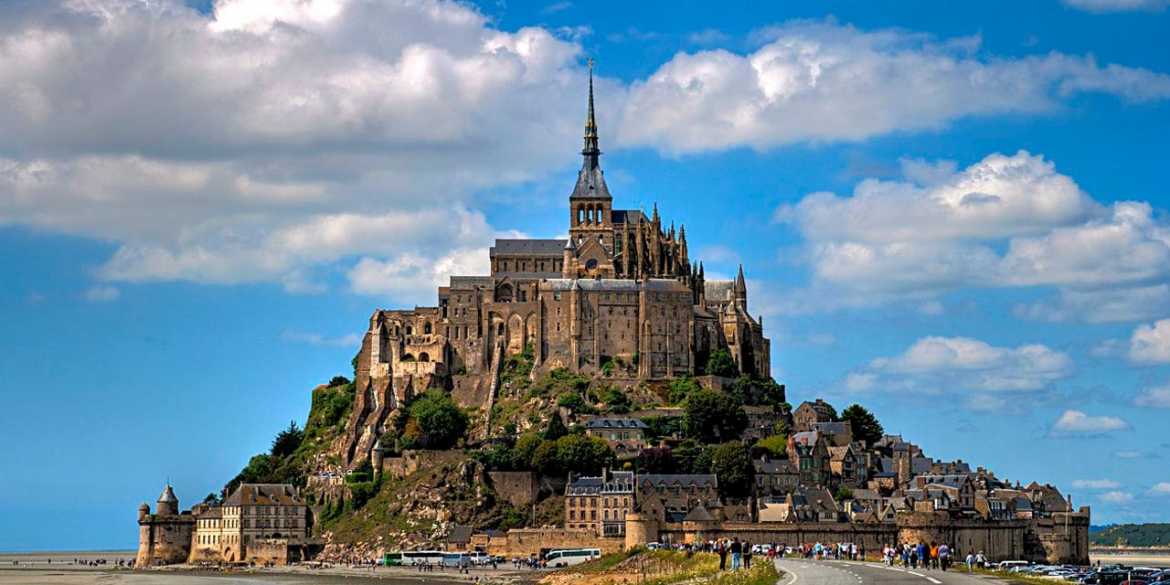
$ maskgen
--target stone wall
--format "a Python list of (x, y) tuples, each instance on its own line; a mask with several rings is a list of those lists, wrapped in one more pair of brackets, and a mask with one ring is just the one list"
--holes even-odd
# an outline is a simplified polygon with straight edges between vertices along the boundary
[(599, 538), (593, 530), (573, 530), (545, 527), (547, 528), (533, 528), (513, 529), (508, 531), (505, 539), (491, 538), (488, 547), (488, 553), (509, 557), (519, 556), (539, 555), (542, 549), (577, 548), (600, 548), (603, 554), (622, 551), (624, 544), (624, 538)]
[(524, 471), (490, 471), (488, 476), (496, 493), (515, 508), (526, 509), (536, 501), (539, 490), (539, 484), (535, 473)]

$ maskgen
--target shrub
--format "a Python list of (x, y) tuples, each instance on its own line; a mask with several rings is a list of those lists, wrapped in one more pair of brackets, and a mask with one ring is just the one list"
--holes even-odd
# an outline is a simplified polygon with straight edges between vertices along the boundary
[(726, 377), (738, 377), (739, 371), (731, 355), (725, 349), (717, 349), (711, 352), (706, 363), (705, 372), (710, 375)]
[(416, 445), (420, 447), (430, 449), (446, 449), (454, 446), (464, 435), (469, 423), (467, 415), (460, 409), (449, 396), (439, 391), (430, 391), (411, 403), (409, 411), (410, 422), (417, 423)]
[(754, 446), (755, 449), (765, 452), (772, 458), (785, 458), (787, 455), (787, 436), (782, 434), (775, 434), (764, 438), (758, 441)]
[(690, 394), (701, 389), (697, 381), (689, 377), (683, 377), (672, 380), (669, 384), (668, 402), (671, 404), (680, 404), (684, 402)]
[(684, 407), (683, 428), (685, 435), (706, 444), (717, 443), (738, 438), (748, 424), (747, 416), (739, 402), (732, 397), (720, 392), (709, 390), (701, 390), (690, 395)]

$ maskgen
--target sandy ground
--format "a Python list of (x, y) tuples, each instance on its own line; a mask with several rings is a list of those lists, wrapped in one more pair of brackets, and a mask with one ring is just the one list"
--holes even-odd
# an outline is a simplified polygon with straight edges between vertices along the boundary
[[(284, 585), (363, 585), (367, 584), (390, 585), (463, 585), (475, 584), (490, 585), (525, 584), (539, 577), (541, 573), (506, 569), (475, 569), (468, 575), (461, 575), (453, 570), (421, 573), (414, 569), (397, 567), (368, 569), (364, 568), (334, 567), (325, 569), (297, 567), (246, 570), (229, 573), (189, 570), (158, 570), (136, 571), (117, 568), (117, 561), (133, 559), (131, 551), (107, 551), (103, 552), (6, 553), (0, 553), (0, 585)], [(106, 565), (90, 566), (86, 562), (104, 560)]]
[(1090, 552), (1090, 560), (1094, 565), (1099, 561), (1102, 565), (1115, 564), (1121, 564), (1133, 566), (1162, 567), (1170, 567), (1170, 553), (1164, 554), (1142, 553), (1102, 554)]

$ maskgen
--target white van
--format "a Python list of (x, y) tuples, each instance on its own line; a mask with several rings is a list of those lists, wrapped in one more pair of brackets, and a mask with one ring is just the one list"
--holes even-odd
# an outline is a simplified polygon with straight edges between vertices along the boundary
[(599, 558), (601, 557), (600, 549), (596, 548), (583, 548), (579, 549), (559, 549), (551, 551), (544, 557), (548, 567), (565, 567), (575, 565)]

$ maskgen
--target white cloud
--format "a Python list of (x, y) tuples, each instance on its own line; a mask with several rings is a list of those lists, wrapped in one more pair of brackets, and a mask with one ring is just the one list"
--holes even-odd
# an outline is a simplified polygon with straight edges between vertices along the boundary
[(1139, 325), (1134, 331), (1130, 340), (1129, 357), (1132, 362), (1149, 364), (1164, 363), (1170, 363), (1170, 319), (1163, 319), (1151, 324)]
[(1082, 411), (1068, 409), (1058, 418), (1053, 427), (1053, 432), (1059, 434), (1097, 434), (1129, 429), (1130, 425), (1125, 421), (1119, 418), (1110, 416), (1091, 416)]
[(1170, 408), (1170, 383), (1162, 386), (1149, 388), (1138, 394), (1133, 401), (1136, 406), (1154, 408)]
[(847, 390), (885, 389), (893, 391), (942, 392), (968, 390), (979, 392), (967, 405), (976, 409), (993, 409), (1004, 406), (1002, 399), (982, 394), (1006, 392), (1028, 392), (1043, 389), (1058, 380), (1068, 377), (1073, 372), (1073, 362), (1066, 354), (1038, 344), (1024, 345), (1013, 348), (993, 346), (979, 340), (960, 337), (927, 337), (918, 340), (899, 355), (874, 359), (864, 369), (852, 373), (846, 381)]
[(1143, 452), (1135, 450), (1123, 450), (1115, 452), (1115, 456), (1122, 459), (1136, 459), (1141, 458), (1145, 455)]
[(1066, 5), (1082, 10), (1101, 13), (1112, 12), (1151, 11), (1161, 11), (1170, 5), (1170, 0), (1063, 0)]
[(117, 300), (120, 296), (120, 290), (115, 287), (107, 285), (96, 285), (87, 289), (83, 295), (86, 300), (93, 302), (111, 302)]
[(432, 305), (436, 302), (434, 287), (446, 283), (446, 277), (452, 274), (486, 274), (490, 268), (487, 248), (459, 249), (437, 259), (408, 254), (386, 261), (366, 257), (359, 260), (347, 274), (354, 292), (370, 295), (392, 295), (426, 305)]
[(1101, 479), (1089, 480), (1081, 479), (1072, 481), (1072, 487), (1080, 489), (1106, 489), (1113, 490), (1118, 488), (1122, 485), (1117, 481), (1106, 479)]
[(305, 344), (317, 346), (348, 347), (355, 347), (361, 344), (362, 340), (361, 336), (353, 333), (336, 337), (329, 337), (318, 333), (314, 333), (298, 331), (285, 331), (281, 333), (281, 339), (288, 342)]
[[(111, 241), (120, 246), (100, 274), (110, 281), (188, 280), (203, 283), (278, 282), (293, 291), (321, 290), (314, 273), (317, 265), (366, 257), (389, 262), (406, 257), (439, 258), (468, 247), (485, 247), (492, 234), (470, 198), (479, 189), (538, 178), (572, 161), (581, 128), (585, 81), (579, 46), (539, 27), (500, 32), (473, 8), (453, 2), (362, 2), (347, 0), (216, 1), (212, 16), (198, 13), (176, 0), (62, 0), (0, 5), (0, 128), (0, 225), (19, 224)], [(621, 107), (622, 88), (599, 77), (597, 87), (602, 124)], [(474, 238), (455, 233), (468, 216), (482, 224)]]
[(628, 105), (623, 112), (620, 136), (622, 144), (652, 146), (669, 152), (684, 153), (743, 146), (761, 149), (792, 142), (858, 140), (889, 132), (938, 128), (960, 117), (992, 114), (1049, 112), (1071, 94), (1102, 91), (1131, 100), (1163, 99), (1170, 96), (1170, 76), (1116, 65), (1100, 66), (1093, 59), (1054, 54), (1016, 59), (984, 59), (974, 56), (981, 42), (977, 36), (939, 41), (926, 35), (894, 30), (865, 31), (834, 23), (801, 21), (763, 31), (756, 36), (768, 42), (753, 53), (743, 55), (720, 49), (677, 54), (647, 79), (632, 83)]
[(1117, 504), (1127, 504), (1132, 502), (1134, 498), (1129, 492), (1119, 491), (1111, 491), (1104, 493), (1099, 496), (1102, 501)]
[(1170, 304), (1170, 227), (1156, 218), (1148, 203), (1120, 202), (1108, 207), (1098, 204), (1044, 158), (1022, 151), (1013, 155), (993, 154), (960, 171), (950, 164), (931, 165), (917, 161), (903, 162), (904, 181), (863, 180), (849, 198), (818, 192), (776, 210), (776, 220), (795, 224), (805, 237), (814, 280), (806, 295), (812, 308), (872, 304), (907, 298), (929, 300), (943, 292), (962, 287), (1058, 287), (1059, 302), (1044, 301), (1015, 308), (1018, 316), (1049, 320), (1119, 321), (1145, 318)]
[(1170, 495), (1170, 482), (1159, 482), (1150, 488), (1149, 495), (1164, 496)]

